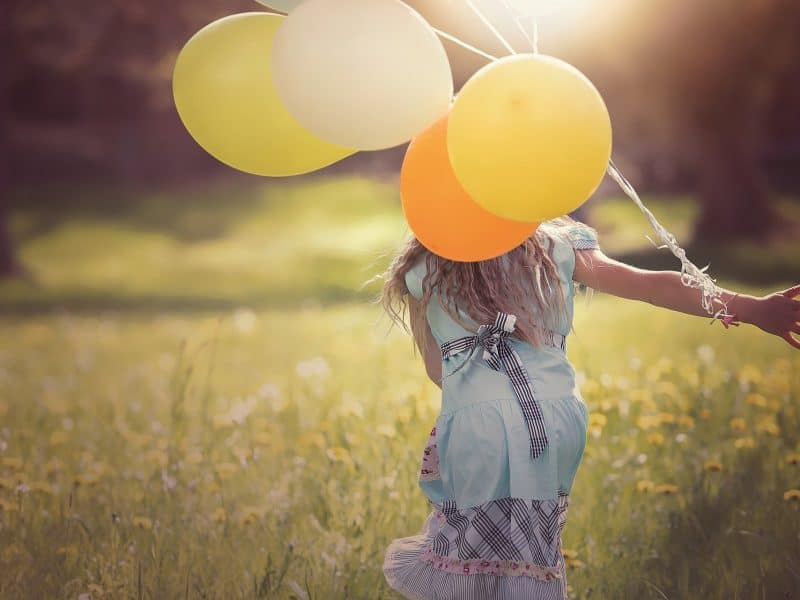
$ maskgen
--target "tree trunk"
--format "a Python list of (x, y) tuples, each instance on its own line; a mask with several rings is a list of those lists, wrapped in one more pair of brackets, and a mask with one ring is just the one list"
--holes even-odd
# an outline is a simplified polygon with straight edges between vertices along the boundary
[(734, 127), (726, 131), (721, 129), (704, 141), (705, 150), (700, 168), (701, 178), (700, 190), (701, 214), (695, 228), (695, 240), (722, 240), (736, 238), (762, 239), (778, 226), (779, 219), (771, 201), (771, 196), (757, 154), (757, 150), (746, 136), (739, 135)]
[[(0, 69), (0, 279), (21, 274), (21, 270), (15, 254), (8, 230), (8, 199), (9, 183), (8, 160), (9, 156), (8, 105), (8, 69)], [(0, 11), (0, 50), (8, 50), (10, 46), (9, 39), (10, 30), (9, 23), (11, 11), (7, 4)], [(11, 56), (6, 52), (2, 52), (2, 56)]]
[(4, 278), (21, 275), (22, 271), (17, 261), (12, 242), (8, 233), (7, 220), (7, 186), (4, 180), (4, 174), (0, 174), (0, 209), (0, 278)]

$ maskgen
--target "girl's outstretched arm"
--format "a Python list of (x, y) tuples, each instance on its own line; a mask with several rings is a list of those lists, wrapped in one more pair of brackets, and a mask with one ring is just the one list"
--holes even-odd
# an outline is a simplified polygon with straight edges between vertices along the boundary
[[(641, 269), (613, 259), (607, 256), (599, 249), (577, 250), (573, 280), (594, 289), (621, 297), (647, 302), (654, 305), (696, 316), (710, 316), (701, 305), (700, 290), (683, 285), (679, 271), (654, 271)], [(767, 332), (782, 338), (795, 348), (800, 349), (800, 340), (794, 338), (791, 333), (800, 334), (800, 301), (793, 299), (800, 295), (800, 284), (784, 290), (759, 297), (730, 291), (720, 288), (729, 313), (735, 315), (738, 321), (752, 324)]]
[(427, 375), (435, 384), (441, 388), (442, 370), (442, 354), (437, 342), (430, 329), (427, 319), (425, 319), (424, 312), (420, 310), (419, 302), (413, 296), (409, 294), (408, 299), (409, 304), (410, 322), (414, 340), (422, 355), (424, 360)]

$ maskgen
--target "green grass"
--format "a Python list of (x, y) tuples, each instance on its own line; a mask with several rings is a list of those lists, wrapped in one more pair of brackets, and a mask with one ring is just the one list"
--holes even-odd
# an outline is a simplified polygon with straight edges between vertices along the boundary
[[(428, 512), (416, 480), (422, 448), (438, 411), (438, 388), (428, 381), (409, 340), (366, 301), (376, 288), (356, 289), (381, 268), (406, 231), (393, 185), (346, 178), (275, 184), (253, 188), (219, 187), (195, 194), (151, 196), (104, 205), (100, 189), (62, 211), (46, 211), (31, 198), (14, 214), (14, 231), (32, 281), (0, 286), (0, 597), (235, 598), (394, 599), (381, 574), (382, 552), (391, 539), (416, 533)], [(568, 350), (592, 416), (587, 450), (573, 489), (563, 546), (578, 553), (568, 573), (572, 599), (669, 599), (793, 598), (800, 573), (800, 501), (783, 500), (785, 491), (800, 488), (800, 468), (786, 459), (800, 450), (800, 357), (784, 342), (747, 325), (727, 330), (706, 320), (596, 294), (588, 304), (580, 297)], [(644, 219), (617, 202), (593, 208), (593, 219), (610, 254), (638, 248), (632, 231), (646, 232)], [(670, 227), (684, 219), (665, 201), (650, 206)], [(677, 485), (677, 495), (636, 490), (648, 482)], [(706, 470), (708, 460), (720, 461), (721, 471)]]

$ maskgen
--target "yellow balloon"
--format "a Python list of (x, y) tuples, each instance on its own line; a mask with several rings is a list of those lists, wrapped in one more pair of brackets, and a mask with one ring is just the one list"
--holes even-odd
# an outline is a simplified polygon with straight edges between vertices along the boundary
[(526, 222), (539, 222), (572, 212), (587, 200), (599, 185), (607, 168), (611, 154), (612, 132), (610, 118), (603, 99), (592, 83), (576, 68), (556, 58), (542, 55), (521, 54), (503, 58), (484, 67), (465, 84), (453, 105), (448, 132), (448, 151), (453, 169), (461, 184), (474, 200), (490, 212), (508, 219)]
[(173, 94), (176, 107), (183, 124), (200, 146), (223, 163), (245, 172), (267, 176), (288, 176), (314, 171), (355, 153), (354, 149), (341, 147), (320, 139), (301, 126), (287, 110), (278, 96), (273, 83), (270, 57), (275, 34), (286, 17), (261, 12), (232, 15), (213, 22), (196, 33), (186, 44), (178, 56), (173, 75)]

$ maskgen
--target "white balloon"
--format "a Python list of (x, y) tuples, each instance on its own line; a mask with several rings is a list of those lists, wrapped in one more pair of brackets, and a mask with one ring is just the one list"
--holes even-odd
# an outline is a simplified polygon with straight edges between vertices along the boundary
[(406, 142), (431, 125), (447, 112), (453, 95), (453, 78), (446, 52), (436, 33), (418, 13), (399, 0), (305, 0), (288, 16), (276, 35), (272, 58), (275, 87), (285, 106), (302, 125), (322, 139), (346, 147), (364, 150), (376, 150), (393, 147)]
[(269, 8), (286, 13), (291, 12), (303, 0), (255, 0), (260, 4)]
[(504, 0), (512, 7), (524, 16), (535, 17), (543, 17), (563, 9), (567, 5), (572, 3), (571, 0)]

